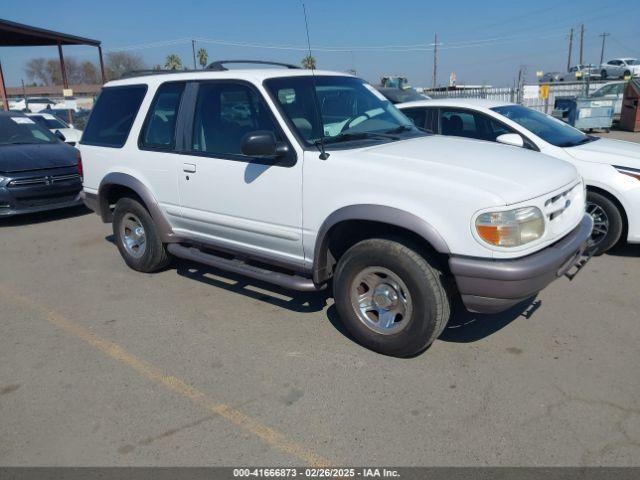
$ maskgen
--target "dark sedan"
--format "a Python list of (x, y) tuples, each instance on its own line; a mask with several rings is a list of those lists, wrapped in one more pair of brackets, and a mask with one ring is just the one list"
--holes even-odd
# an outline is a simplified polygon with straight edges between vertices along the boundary
[(36, 123), (28, 117), (18, 112), (0, 112), (0, 217), (33, 212), (70, 207), (82, 204), (80, 196), (82, 185), (80, 156), (79, 151), (61, 141), (58, 137)]

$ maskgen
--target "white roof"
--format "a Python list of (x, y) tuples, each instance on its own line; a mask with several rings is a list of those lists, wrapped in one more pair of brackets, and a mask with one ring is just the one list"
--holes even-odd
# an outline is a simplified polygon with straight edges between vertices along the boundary
[(438, 99), (422, 100), (397, 104), (396, 107), (403, 108), (432, 106), (453, 107), (481, 109), (488, 109), (508, 105), (512, 105), (513, 103), (505, 101), (470, 98), (442, 98)]
[[(245, 80), (260, 83), (265, 80), (271, 78), (291, 77), (298, 76), (311, 76), (313, 71), (304, 69), (269, 68), (267, 69), (234, 69), (223, 71), (204, 70), (202, 71), (187, 71), (172, 73), (165, 73), (144, 75), (111, 81), (104, 85), (107, 87), (137, 84), (154, 84), (163, 83), (167, 81), (190, 80), (224, 79)], [(315, 76), (338, 76), (351, 77), (354, 76), (343, 72), (338, 72), (315, 70)]]
[(26, 113), (27, 116), (40, 116), (46, 119), (50, 120), (57, 119), (57, 117), (56, 117), (52, 114), (41, 112), (37, 112), (35, 113)]

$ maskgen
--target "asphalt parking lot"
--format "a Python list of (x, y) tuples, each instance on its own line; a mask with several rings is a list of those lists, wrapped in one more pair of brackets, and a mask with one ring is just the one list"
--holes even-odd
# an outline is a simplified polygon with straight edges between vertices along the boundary
[(496, 316), (457, 314), (441, 338), (425, 353), (413, 359), (391, 359), (361, 348), (343, 332), (331, 301), (320, 294), (296, 294), (180, 260), (164, 272), (147, 276), (126, 268), (112, 242), (110, 227), (83, 209), (0, 221), (0, 464), (5, 465), (407, 465), (640, 465), (640, 246), (624, 246), (591, 261), (572, 283), (563, 277), (538, 296), (536, 303)]

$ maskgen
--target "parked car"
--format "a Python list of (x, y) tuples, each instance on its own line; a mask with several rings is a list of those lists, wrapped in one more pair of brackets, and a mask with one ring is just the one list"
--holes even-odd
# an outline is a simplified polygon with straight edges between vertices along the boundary
[(68, 124), (58, 117), (52, 114), (40, 112), (41, 113), (28, 113), (27, 116), (32, 119), (45, 128), (49, 129), (52, 133), (59, 132), (64, 136), (64, 141), (70, 145), (74, 146), (80, 139), (83, 132)]
[(397, 107), (414, 120), (418, 126), (422, 125), (439, 134), (510, 144), (570, 162), (576, 167), (584, 180), (587, 190), (587, 210), (594, 220), (595, 224), (592, 236), (596, 254), (604, 253), (617, 243), (624, 233), (629, 243), (640, 243), (640, 144), (590, 136), (552, 117), (523, 106), (499, 101), (472, 99), (442, 99), (402, 104)]
[(75, 110), (65, 109), (56, 108), (54, 109), (44, 109), (38, 113), (48, 113), (57, 117), (65, 122), (69, 122), (69, 115), (71, 115), (72, 127), (82, 131), (86, 125), (87, 119), (90, 114), (90, 110), (81, 110), (73, 111)]
[(564, 74), (561, 72), (547, 72), (542, 75), (539, 79), (539, 83), (551, 83), (560, 81), (560, 79)]
[(633, 58), (620, 58), (616, 59), (613, 59), (604, 64), (601, 65), (601, 76), (603, 79), (610, 78), (615, 78), (636, 77), (640, 75), (640, 61)]
[(593, 92), (590, 96), (592, 98), (600, 98), (614, 101), (614, 121), (619, 121), (620, 119), (624, 94), (624, 90), (627, 82), (623, 81), (616, 81), (612, 82), (608, 82)]
[(19, 214), (70, 207), (82, 204), (80, 193), (82, 188), (81, 172), (79, 168), (79, 152), (74, 148), (64, 143), (55, 135), (22, 113), (14, 112), (0, 112), (0, 218)]
[(51, 108), (58, 103), (54, 100), (50, 98), (46, 97), (31, 97), (26, 100), (23, 98), (19, 100), (9, 102), (10, 110), (23, 111), (38, 112), (46, 108)]
[[(391, 355), (406, 356), (423, 351), (440, 335), (449, 319), (452, 301), (457, 297), (473, 312), (499, 312), (528, 299), (582, 260), (594, 221), (586, 214), (583, 182), (573, 165), (533, 152), (500, 145), (433, 136), (419, 130), (372, 86), (348, 74), (288, 68), (167, 73), (121, 79), (104, 85), (80, 142), (84, 163), (84, 192), (86, 204), (113, 226), (114, 240), (126, 264), (136, 271), (153, 272), (166, 266), (174, 255), (295, 290), (313, 291), (331, 284), (338, 314), (352, 335), (368, 348)], [(223, 113), (234, 106), (247, 105), (250, 117), (226, 119)]]
[(557, 75), (557, 81), (561, 81), (570, 82), (580, 81), (589, 77), (589, 78), (593, 80), (598, 79), (602, 76), (600, 70), (596, 65), (584, 65), (580, 64), (570, 68), (568, 72)]

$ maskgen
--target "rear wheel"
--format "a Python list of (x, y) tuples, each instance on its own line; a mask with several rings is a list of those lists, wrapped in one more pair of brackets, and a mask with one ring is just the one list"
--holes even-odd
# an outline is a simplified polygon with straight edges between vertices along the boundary
[(594, 226), (591, 238), (592, 245), (595, 249), (595, 255), (600, 255), (604, 253), (614, 246), (620, 240), (623, 229), (623, 220), (622, 215), (616, 204), (605, 196), (597, 192), (589, 191), (587, 194), (587, 212), (592, 218), (594, 222)]
[(445, 275), (437, 266), (435, 261), (420, 254), (416, 250), (396, 241), (385, 239), (368, 239), (355, 244), (340, 258), (334, 277), (334, 295), (337, 309), (346, 328), (364, 346), (384, 354), (401, 357), (414, 355), (424, 350), (441, 334), (450, 317), (450, 299), (447, 291)]
[(154, 272), (167, 266), (170, 261), (170, 257), (160, 237), (152, 218), (144, 206), (134, 199), (128, 198), (122, 198), (117, 203), (114, 211), (113, 230), (116, 244), (126, 264), (132, 269), (147, 273)]

